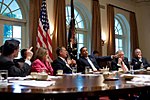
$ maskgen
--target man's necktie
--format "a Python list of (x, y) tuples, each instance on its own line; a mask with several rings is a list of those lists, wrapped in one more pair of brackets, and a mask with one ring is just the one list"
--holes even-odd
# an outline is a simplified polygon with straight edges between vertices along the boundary
[(63, 61), (67, 64), (65, 65), (72, 70), (72, 69), (69, 64), (68, 64), (66, 60)]
[(94, 65), (91, 60), (87, 57), (87, 59), (93, 70), (93, 71), (97, 71), (96, 67)]

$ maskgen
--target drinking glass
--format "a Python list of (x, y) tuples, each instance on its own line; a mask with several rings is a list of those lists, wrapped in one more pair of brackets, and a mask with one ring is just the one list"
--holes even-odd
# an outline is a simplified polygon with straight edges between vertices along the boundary
[(130, 65), (130, 73), (133, 74), (134, 74), (134, 72), (133, 65)]
[(7, 79), (8, 75), (8, 70), (0, 70), (0, 85), (7, 85), (8, 81)]
[(90, 71), (90, 66), (85, 66), (85, 74), (88, 74)]
[(77, 67), (72, 67), (72, 74), (76, 74), (77, 72)]
[(57, 70), (57, 75), (63, 75), (63, 70)]

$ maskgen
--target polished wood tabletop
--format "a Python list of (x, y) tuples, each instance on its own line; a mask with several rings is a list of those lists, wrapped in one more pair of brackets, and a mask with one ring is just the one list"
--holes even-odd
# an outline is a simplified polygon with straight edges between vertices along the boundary
[[(64, 75), (60, 77), (62, 78), (51, 79), (55, 81), (56, 81), (55, 85), (50, 86), (46, 87), (40, 87), (24, 86), (15, 84), (6, 86), (0, 86), (0, 97), (4, 98), (5, 99), (9, 97), (13, 98), (18, 99), (22, 98), (23, 99), (35, 98), (41, 100), (43, 100), (43, 98), (52, 98), (57, 100), (57, 98), (76, 98), (82, 97), (97, 96), (106, 96), (113, 95), (117, 94), (117, 95), (121, 94), (125, 94), (141, 91), (145, 91), (150, 90), (150, 87), (148, 86), (135, 86), (131, 84), (127, 84), (125, 79), (118, 76), (120, 75), (116, 74), (117, 75), (116, 78), (108, 80), (104, 80), (103, 83), (105, 84), (101, 84), (102, 78), (102, 74), (80, 74), (78, 75)], [(70, 100), (72, 99), (68, 99)]]

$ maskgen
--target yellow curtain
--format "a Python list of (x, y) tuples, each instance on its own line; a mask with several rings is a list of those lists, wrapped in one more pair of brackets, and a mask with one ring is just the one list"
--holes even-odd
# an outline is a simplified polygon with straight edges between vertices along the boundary
[(134, 12), (130, 12), (130, 35), (131, 39), (130, 37), (131, 45), (131, 50), (132, 54), (131, 52), (132, 56), (133, 58), (134, 56), (134, 50), (137, 48), (139, 48), (139, 46), (138, 33), (137, 26), (135, 13)]
[(53, 55), (54, 59), (55, 59), (57, 55), (56, 56), (56, 52), (55, 52), (57, 47), (62, 46), (66, 47), (67, 45), (67, 40), (66, 27), (66, 23), (65, 8), (65, 0), (54, 0), (54, 30), (52, 39), (52, 43)]
[(99, 0), (92, 0), (92, 5), (93, 3), (92, 8), (93, 6), (92, 11), (92, 46), (91, 44), (92, 48), (91, 50), (94, 51), (92, 50), (97, 50), (99, 53), (99, 55), (102, 55), (102, 46), (101, 42), (102, 44), (101, 39), (101, 22), (100, 11), (100, 7)]
[(107, 17), (108, 21), (107, 19), (108, 23), (108, 38), (107, 51), (107, 55), (110, 55), (115, 54), (115, 37), (114, 24), (114, 7), (110, 5), (107, 5)]

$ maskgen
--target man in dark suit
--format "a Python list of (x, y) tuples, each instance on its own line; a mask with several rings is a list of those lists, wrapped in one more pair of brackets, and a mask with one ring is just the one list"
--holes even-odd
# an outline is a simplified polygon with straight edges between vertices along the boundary
[(118, 50), (116, 53), (117, 57), (116, 58), (112, 60), (111, 65), (111, 69), (109, 70), (118, 71), (119, 68), (121, 68), (121, 70), (126, 72), (127, 71), (129, 70), (129, 65), (128, 58), (126, 57), (124, 57), (124, 52), (122, 50)]
[(26, 53), (27, 49), (22, 49), (21, 52), (21, 58), (17, 59), (14, 59), (18, 62), (23, 62), (24, 64), (26, 57)]
[(10, 40), (6, 40), (3, 46), (2, 55), (0, 57), (0, 70), (8, 70), (8, 76), (12, 77), (21, 76), (25, 76), (29, 74), (30, 72), (31, 66), (30, 66), (31, 64), (30, 59), (32, 58), (33, 54), (31, 51), (32, 48), (28, 49), (27, 52), (27, 56), (25, 62), (21, 68), (17, 66), (20, 64), (17, 64), (13, 61), (16, 56), (17, 58), (19, 50), (19, 46), (20, 42), (18, 40), (12, 39)]
[(26, 59), (26, 53), (27, 49), (22, 49), (21, 52), (21, 58), (17, 59), (14, 59), (14, 61), (17, 65), (18, 63), (18, 67), (22, 67)]
[(0, 56), (2, 53), (3, 45), (1, 46), (0, 47)]
[(57, 75), (57, 71), (59, 70), (63, 70), (64, 75), (65, 74), (69, 74), (73, 72), (72, 71), (71, 65), (76, 64), (76, 61), (72, 59), (73, 60), (67, 60), (68, 54), (68, 53), (65, 47), (59, 47), (56, 49), (57, 57), (58, 55), (57, 59), (56, 59), (52, 62), (52, 66), (54, 70), (54, 75)]
[(102, 67), (98, 65), (97, 61), (104, 60), (110, 61), (114, 58), (112, 57), (116, 57), (114, 55), (110, 56), (102, 56), (104, 57), (100, 56), (96, 56), (98, 57), (90, 55), (89, 56), (88, 51), (86, 47), (82, 47), (80, 50), (80, 55), (78, 60), (77, 61), (78, 72), (83, 72), (84, 74), (85, 70), (86, 65), (87, 66), (91, 67), (89, 68), (93, 70), (91, 71), (98, 71), (101, 67), (102, 69)]
[(136, 57), (132, 58), (131, 65), (133, 65), (133, 69), (136, 70), (136, 69), (140, 69), (144, 68), (147, 69), (147, 67), (150, 67), (150, 63), (148, 62), (146, 58), (142, 57), (142, 53), (140, 49), (135, 49), (135, 56)]

